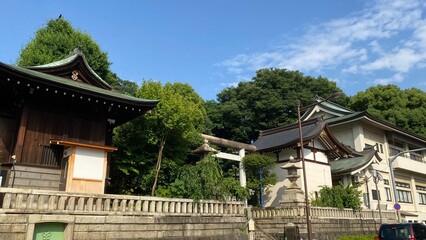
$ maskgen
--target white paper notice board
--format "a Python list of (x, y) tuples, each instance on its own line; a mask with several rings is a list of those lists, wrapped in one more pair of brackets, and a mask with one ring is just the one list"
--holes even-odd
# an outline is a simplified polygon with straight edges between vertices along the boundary
[(82, 147), (76, 147), (76, 150), (74, 164), (73, 178), (85, 179), (96, 180), (102, 180), (103, 176), (104, 164), (105, 154), (104, 150), (98, 149), (94, 149)]

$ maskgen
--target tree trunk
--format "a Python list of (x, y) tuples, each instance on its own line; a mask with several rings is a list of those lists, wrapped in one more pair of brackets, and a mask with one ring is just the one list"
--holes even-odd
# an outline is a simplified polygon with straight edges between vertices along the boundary
[(156, 173), (154, 183), (152, 187), (151, 196), (154, 196), (155, 191), (157, 186), (158, 178), (161, 166), (162, 157), (164, 146), (166, 141), (166, 137), (162, 137), (161, 141), (160, 139), (159, 151), (157, 159), (156, 168)]

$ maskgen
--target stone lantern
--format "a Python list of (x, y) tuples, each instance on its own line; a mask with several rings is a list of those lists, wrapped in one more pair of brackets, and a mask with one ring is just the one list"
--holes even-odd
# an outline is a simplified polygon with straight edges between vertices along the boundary
[(298, 186), (297, 181), (300, 176), (297, 171), (302, 168), (299, 161), (295, 160), (291, 155), (288, 161), (285, 165), (281, 166), (282, 169), (287, 170), (287, 178), (290, 182), (286, 188), (282, 196), (280, 203), (280, 207), (287, 208), (299, 208), (305, 206), (304, 193), (300, 186)]

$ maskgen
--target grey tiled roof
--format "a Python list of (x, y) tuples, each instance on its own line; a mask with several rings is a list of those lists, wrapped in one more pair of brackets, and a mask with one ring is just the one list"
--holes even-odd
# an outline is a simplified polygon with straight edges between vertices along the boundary
[[(256, 147), (257, 151), (266, 151), (270, 150), (283, 148), (294, 145), (299, 141), (299, 131), (298, 124), (294, 124), (267, 130), (260, 133), (260, 136), (254, 144)], [(324, 128), (326, 123), (321, 119), (314, 119), (308, 121), (302, 122), (302, 129), (303, 141), (309, 140), (319, 135)]]

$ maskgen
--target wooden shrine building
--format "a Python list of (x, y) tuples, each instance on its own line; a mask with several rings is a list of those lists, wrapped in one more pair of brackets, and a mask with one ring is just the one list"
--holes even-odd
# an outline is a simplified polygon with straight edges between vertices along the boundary
[(23, 68), (11, 65), (0, 63), (0, 93), (1, 97), (0, 106), (0, 170), (1, 186), (71, 191), (72, 192), (82, 192), (103, 193), (104, 190), (109, 152), (116, 150), (112, 145), (112, 132), (113, 128), (142, 115), (156, 106), (158, 100), (149, 100), (132, 97), (121, 93), (115, 90), (103, 80), (91, 69), (80, 50), (76, 49), (66, 59), (43, 65)]

